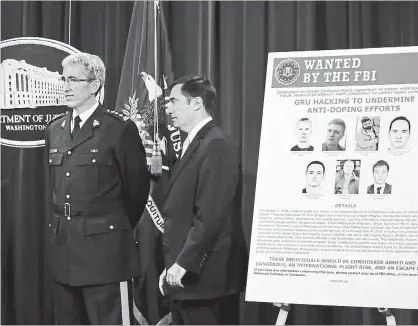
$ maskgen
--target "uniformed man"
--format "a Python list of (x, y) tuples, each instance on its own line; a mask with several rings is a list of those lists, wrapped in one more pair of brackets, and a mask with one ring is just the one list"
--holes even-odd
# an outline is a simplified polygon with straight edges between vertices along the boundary
[(49, 234), (51, 242), (51, 264), (54, 282), (53, 286), (55, 318), (56, 324), (122, 324), (122, 314), (125, 318), (129, 313), (126, 309), (126, 297), (120, 295), (127, 290), (125, 281), (139, 275), (138, 257), (132, 230), (143, 213), (149, 192), (149, 179), (144, 148), (135, 123), (122, 117), (113, 111), (106, 110), (96, 101), (96, 96), (104, 85), (105, 79), (105, 68), (101, 59), (97, 56), (85, 53), (69, 55), (62, 61), (63, 71), (62, 77), (67, 105), (71, 110), (64, 116), (57, 119), (48, 125), (46, 131), (46, 145), (48, 153), (50, 183), (52, 190), (53, 213), (49, 221)]

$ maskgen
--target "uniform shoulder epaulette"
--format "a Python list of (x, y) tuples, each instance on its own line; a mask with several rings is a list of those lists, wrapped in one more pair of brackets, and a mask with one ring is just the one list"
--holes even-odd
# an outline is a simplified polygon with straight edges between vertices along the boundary
[(47, 123), (47, 126), (52, 124), (54, 122), (60, 119), (61, 118), (65, 117), (67, 115), (69, 111), (66, 111), (66, 112), (59, 114), (52, 119)]
[(129, 117), (120, 112), (113, 110), (114, 111), (108, 110), (103, 111), (110, 116), (115, 118), (122, 122), (126, 122), (126, 121), (130, 120)]

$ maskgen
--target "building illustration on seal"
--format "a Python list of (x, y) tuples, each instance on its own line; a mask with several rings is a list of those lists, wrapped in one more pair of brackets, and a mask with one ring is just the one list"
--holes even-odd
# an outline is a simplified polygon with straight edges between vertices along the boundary
[(63, 82), (59, 73), (48, 71), (46, 67), (41, 68), (31, 65), (22, 60), (18, 61), (13, 59), (6, 59), (0, 65), (0, 109), (33, 108), (47, 106), (56, 106), (65, 105), (66, 101), (63, 89)]

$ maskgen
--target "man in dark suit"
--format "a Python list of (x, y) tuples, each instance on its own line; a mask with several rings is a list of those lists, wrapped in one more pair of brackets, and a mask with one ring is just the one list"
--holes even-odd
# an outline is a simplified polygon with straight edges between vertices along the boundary
[(67, 104), (71, 111), (48, 125), (46, 131), (46, 146), (48, 155), (50, 183), (52, 190), (53, 213), (49, 221), (49, 230), (53, 283), (55, 322), (59, 324), (122, 324), (122, 315), (129, 318), (127, 299), (127, 289), (125, 281), (139, 275), (139, 269), (136, 245), (133, 236), (133, 229), (143, 212), (148, 196), (150, 184), (144, 148), (135, 123), (105, 109), (97, 102), (96, 97), (105, 83), (105, 66), (99, 57), (85, 53), (69, 55), (62, 63), (63, 69), (62, 79)]
[(386, 161), (380, 160), (374, 164), (373, 167), (373, 175), (375, 182), (374, 184), (367, 187), (367, 193), (370, 194), (391, 194), (392, 189), (391, 185), (386, 183), (386, 180), (388, 175), (389, 169), (389, 165)]
[(165, 269), (160, 277), (160, 291), (169, 295), (173, 324), (239, 324), (239, 293), (243, 288), (246, 274), (245, 259), (246, 252), (243, 247), (241, 217), (239, 213), (240, 188), (239, 161), (236, 150), (228, 141), (223, 131), (214, 124), (211, 117), (216, 101), (216, 89), (204, 76), (181, 78), (171, 84), (170, 103), (167, 108), (167, 112), (171, 117), (174, 125), (189, 135), (184, 141), (182, 155), (173, 170), (161, 211), (165, 217), (163, 242), (165, 253)]

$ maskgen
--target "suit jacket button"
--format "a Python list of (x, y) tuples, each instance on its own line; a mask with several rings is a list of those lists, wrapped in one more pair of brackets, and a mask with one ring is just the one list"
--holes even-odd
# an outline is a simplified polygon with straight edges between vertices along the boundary
[(66, 172), (66, 176), (69, 177), (70, 175), (70, 173), (68, 172)]
[(109, 228), (112, 229), (114, 228), (113, 225), (110, 225)]

